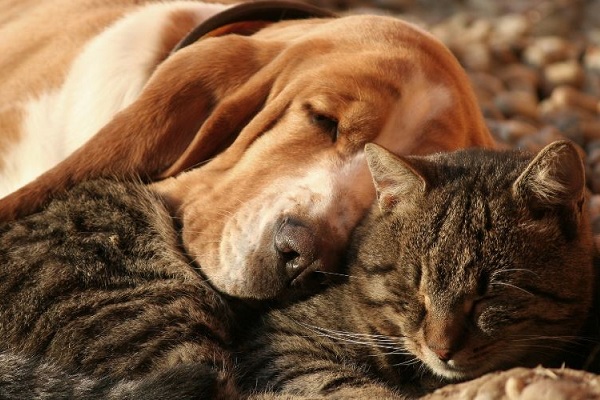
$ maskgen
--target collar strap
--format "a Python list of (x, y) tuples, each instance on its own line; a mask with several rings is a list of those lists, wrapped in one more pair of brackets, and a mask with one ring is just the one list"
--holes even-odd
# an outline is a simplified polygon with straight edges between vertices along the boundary
[(178, 43), (171, 52), (175, 52), (195, 42), (204, 37), (213, 37), (233, 32), (244, 35), (250, 35), (269, 23), (285, 20), (291, 20), (313, 18), (327, 18), (336, 17), (335, 13), (307, 4), (284, 0), (268, 0), (243, 3), (236, 5), (210, 17), (195, 28)]

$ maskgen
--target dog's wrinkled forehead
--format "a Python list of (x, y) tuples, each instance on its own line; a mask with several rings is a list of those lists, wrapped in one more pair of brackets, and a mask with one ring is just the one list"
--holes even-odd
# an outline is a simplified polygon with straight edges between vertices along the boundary
[[(410, 79), (415, 70), (423, 67), (423, 58), (438, 58), (446, 52), (444, 46), (436, 39), (420, 28), (391, 17), (371, 16), (362, 15), (330, 19), (309, 19), (301, 21), (284, 21), (268, 26), (252, 36), (258, 41), (274, 46), (279, 45), (271, 64), (279, 64), (277, 79), (287, 86), (298, 79), (321, 81), (321, 86), (347, 91), (362, 92), (374, 86), (379, 90), (381, 85), (385, 91), (399, 91), (403, 84)], [(436, 80), (436, 75), (430, 75), (427, 79)], [(345, 81), (340, 86), (333, 82)], [(347, 85), (354, 85), (354, 90)]]
[(281, 21), (266, 27), (255, 34), (257, 37), (276, 40), (282, 40), (289, 44), (306, 41), (317, 40), (327, 40), (331, 42), (335, 42), (336, 46), (352, 45), (364, 50), (373, 50), (392, 45), (401, 47), (408, 37), (437, 41), (432, 35), (413, 24), (391, 17), (371, 15), (353, 15), (336, 18), (316, 18), (292, 21)]

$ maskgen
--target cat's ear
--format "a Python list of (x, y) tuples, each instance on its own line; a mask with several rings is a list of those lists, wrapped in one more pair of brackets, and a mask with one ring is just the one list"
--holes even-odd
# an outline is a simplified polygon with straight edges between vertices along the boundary
[(391, 211), (398, 203), (407, 204), (418, 195), (420, 195), (426, 190), (426, 180), (410, 161), (404, 158), (396, 156), (387, 150), (375, 144), (369, 143), (365, 145), (365, 154), (375, 187), (379, 206), (382, 211)]
[(585, 194), (585, 172), (583, 162), (576, 148), (570, 141), (557, 141), (550, 144), (540, 151), (514, 183), (513, 188), (515, 195), (525, 199), (529, 206), (538, 209), (547, 209), (561, 205), (566, 206), (580, 204)]

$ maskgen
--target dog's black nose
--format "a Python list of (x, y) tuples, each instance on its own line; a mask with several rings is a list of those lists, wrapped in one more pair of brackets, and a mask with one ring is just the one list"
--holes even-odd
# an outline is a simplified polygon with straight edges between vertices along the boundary
[(293, 218), (285, 217), (281, 222), (274, 236), (274, 243), (280, 266), (282, 266), (290, 280), (295, 279), (318, 258), (318, 246), (317, 239), (311, 229), (298, 220)]

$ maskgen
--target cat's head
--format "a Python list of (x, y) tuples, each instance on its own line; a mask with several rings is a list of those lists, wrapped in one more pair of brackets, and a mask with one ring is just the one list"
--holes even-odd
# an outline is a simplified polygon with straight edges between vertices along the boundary
[(519, 365), (534, 365), (544, 361), (573, 339), (580, 329), (590, 308), (593, 288), (592, 239), (584, 203), (585, 193), (585, 176), (581, 158), (572, 143), (561, 141), (547, 146), (535, 157), (516, 151), (494, 151), (474, 149), (423, 157), (397, 157), (375, 145), (368, 145), (365, 150), (377, 192), (377, 205), (359, 233), (358, 263), (351, 267), (350, 274), (359, 281), (358, 303), (378, 311), (368, 313), (370, 329), (378, 334), (399, 337), (404, 347), (435, 374), (448, 379), (467, 379), (494, 370)]

